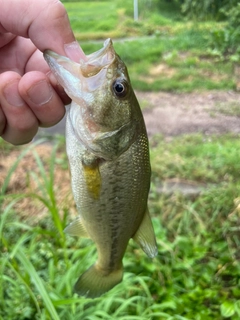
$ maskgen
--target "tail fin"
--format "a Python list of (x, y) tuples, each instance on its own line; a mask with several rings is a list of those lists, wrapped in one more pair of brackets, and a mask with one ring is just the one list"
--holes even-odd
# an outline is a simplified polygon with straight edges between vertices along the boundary
[(116, 285), (122, 281), (123, 273), (123, 268), (121, 267), (120, 269), (112, 271), (112, 272), (106, 275), (99, 269), (98, 269), (96, 265), (92, 265), (86, 272), (82, 274), (76, 283), (74, 287), (74, 290), (78, 295), (87, 297), (91, 298), (95, 298), (100, 296), (111, 289)]

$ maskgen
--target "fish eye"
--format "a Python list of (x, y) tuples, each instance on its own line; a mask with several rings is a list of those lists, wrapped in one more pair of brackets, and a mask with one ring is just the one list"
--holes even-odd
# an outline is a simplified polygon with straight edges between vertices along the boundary
[(128, 91), (128, 87), (126, 81), (125, 81), (121, 79), (117, 79), (113, 82), (113, 86), (112, 87), (114, 92), (116, 96), (120, 98), (124, 98), (126, 95)]

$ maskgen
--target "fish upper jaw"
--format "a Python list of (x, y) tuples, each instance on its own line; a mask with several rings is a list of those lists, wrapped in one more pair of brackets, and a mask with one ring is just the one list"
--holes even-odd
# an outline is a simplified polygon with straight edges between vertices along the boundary
[(112, 43), (111, 39), (107, 39), (104, 43), (103, 48), (91, 54), (86, 56), (86, 60), (81, 60), (80, 65), (81, 63), (81, 70), (82, 74), (86, 77), (91, 77), (97, 74), (101, 69), (106, 68), (114, 61), (115, 57), (115, 52)]
[(104, 81), (105, 81), (108, 67), (114, 60), (116, 55), (110, 39), (108, 39), (104, 42), (104, 46), (96, 52), (86, 56), (86, 60), (81, 59), (79, 63), (77, 63), (64, 56), (59, 55), (50, 50), (44, 51), (44, 57), (53, 73), (60, 84), (64, 89), (71, 99), (78, 103), (82, 103), (82, 100), (91, 100), (91, 93), (101, 86)]

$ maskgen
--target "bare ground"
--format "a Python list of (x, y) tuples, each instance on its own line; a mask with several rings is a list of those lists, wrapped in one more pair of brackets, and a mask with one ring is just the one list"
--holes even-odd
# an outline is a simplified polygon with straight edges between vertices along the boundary
[[(181, 94), (161, 92), (136, 92), (139, 102), (143, 108), (143, 112), (149, 136), (159, 133), (165, 136), (173, 136), (188, 133), (200, 132), (206, 134), (212, 134), (233, 133), (240, 134), (240, 94), (233, 91), (208, 91), (210, 92), (192, 93), (181, 93)], [(48, 132), (49, 134), (56, 133), (64, 133), (65, 122), (63, 119), (57, 126), (47, 129), (41, 129), (39, 134)]]
[[(160, 133), (166, 136), (173, 136), (188, 133), (200, 132), (206, 134), (220, 134), (229, 132), (234, 133), (240, 133), (240, 94), (235, 92), (221, 92), (214, 92), (195, 93), (185, 94), (178, 94), (159, 92), (161, 93), (137, 93), (139, 100), (148, 101), (150, 106), (151, 107), (144, 110), (144, 117), (149, 135)], [(230, 115), (231, 113), (235, 113), (235, 115)]]

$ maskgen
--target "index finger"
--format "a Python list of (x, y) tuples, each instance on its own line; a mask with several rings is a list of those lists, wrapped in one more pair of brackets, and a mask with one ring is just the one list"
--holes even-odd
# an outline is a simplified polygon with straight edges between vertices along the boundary
[(0, 0), (0, 32), (9, 32), (23, 37), (30, 38), (37, 48), (43, 52), (45, 49), (50, 49), (60, 54), (68, 56), (75, 61), (85, 57), (85, 55), (76, 41), (70, 25), (69, 19), (65, 8), (61, 2), (57, 0), (8, 0)]

